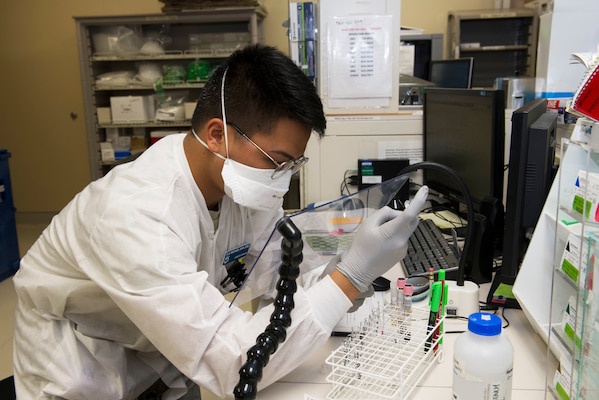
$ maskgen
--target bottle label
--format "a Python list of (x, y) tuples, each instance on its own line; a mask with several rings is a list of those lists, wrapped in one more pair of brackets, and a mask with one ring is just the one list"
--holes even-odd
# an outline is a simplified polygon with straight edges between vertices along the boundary
[(503, 374), (495, 379), (483, 381), (480, 377), (470, 373), (465, 367), (465, 363), (458, 358), (454, 356), (452, 400), (511, 400), (512, 375), (513, 371), (511, 367)]

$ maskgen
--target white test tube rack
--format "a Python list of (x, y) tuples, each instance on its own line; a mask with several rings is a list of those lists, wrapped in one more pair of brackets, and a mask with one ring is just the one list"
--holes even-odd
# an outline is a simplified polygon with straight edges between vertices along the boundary
[(414, 308), (408, 317), (399, 305), (388, 304), (382, 309), (373, 309), (370, 315), (361, 324), (359, 329), (351, 333), (341, 345), (327, 358), (326, 363), (332, 366), (332, 371), (327, 377), (327, 381), (332, 383), (333, 387), (326, 398), (332, 400), (341, 399), (345, 400), (356, 399), (386, 399), (405, 400), (436, 359), (440, 363), (443, 354), (441, 329), (444, 317), (438, 320), (432, 329), (428, 326), (429, 309)]

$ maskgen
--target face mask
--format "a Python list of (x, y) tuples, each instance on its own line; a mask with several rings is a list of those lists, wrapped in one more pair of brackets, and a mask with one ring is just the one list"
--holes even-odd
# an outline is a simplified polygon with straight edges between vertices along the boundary
[(283, 197), (288, 191), (292, 173), (288, 171), (276, 179), (270, 179), (274, 170), (259, 169), (250, 167), (230, 159), (225, 159), (222, 171), (221, 173), (224, 181), (225, 193), (237, 204), (256, 210), (270, 210), (281, 207), (283, 202)]
[[(260, 169), (251, 167), (225, 157), (217, 153), (212, 153), (225, 161), (221, 173), (224, 183), (225, 193), (236, 203), (242, 206), (257, 210), (270, 210), (281, 207), (283, 202), (283, 197), (288, 191), (292, 174), (291, 171), (287, 171), (281, 176), (276, 179), (270, 179), (275, 169)], [(205, 147), (208, 148), (207, 144), (197, 136), (196, 132), (192, 129), (193, 136)]]
[[(212, 153), (224, 160), (223, 168), (221, 173), (224, 183), (225, 194), (231, 198), (235, 203), (248, 208), (265, 211), (275, 209), (281, 207), (283, 202), (283, 197), (288, 191), (292, 174), (289, 170), (281, 176), (274, 179), (270, 179), (275, 169), (259, 169), (248, 166), (233, 160), (228, 157), (228, 134), (224, 104), (224, 84), (227, 70), (223, 75), (221, 90), (221, 105), (223, 117), (226, 150), (227, 158), (218, 153)], [(192, 128), (193, 135), (204, 147), (208, 148), (208, 146), (196, 133)]]

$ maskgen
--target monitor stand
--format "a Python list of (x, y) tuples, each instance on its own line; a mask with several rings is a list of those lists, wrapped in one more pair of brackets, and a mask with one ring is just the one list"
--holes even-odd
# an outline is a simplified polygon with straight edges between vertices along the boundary
[(512, 291), (515, 280), (515, 278), (505, 277), (500, 273), (496, 273), (492, 282), (487, 298), (487, 304), (507, 308), (520, 309), (520, 306)]

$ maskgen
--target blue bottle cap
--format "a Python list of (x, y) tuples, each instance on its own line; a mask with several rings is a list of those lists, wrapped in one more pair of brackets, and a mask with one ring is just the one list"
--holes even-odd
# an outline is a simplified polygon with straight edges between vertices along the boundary
[(469, 317), (468, 322), (468, 330), (476, 334), (484, 336), (491, 336), (500, 335), (502, 328), (502, 320), (497, 316), (493, 314), (489, 313), (481, 312), (476, 313), (472, 313)]

